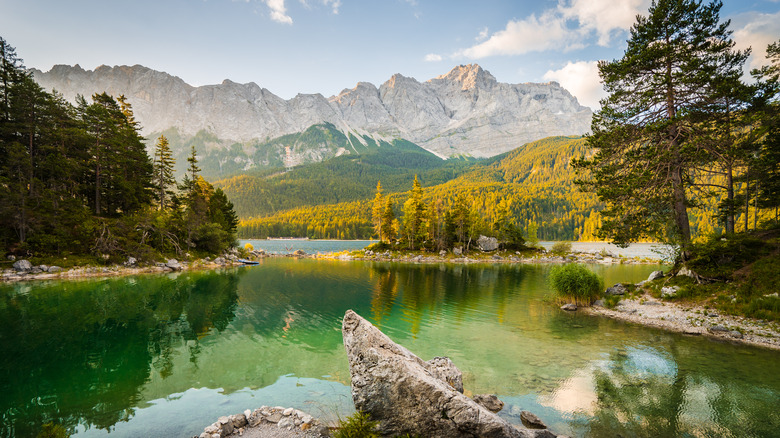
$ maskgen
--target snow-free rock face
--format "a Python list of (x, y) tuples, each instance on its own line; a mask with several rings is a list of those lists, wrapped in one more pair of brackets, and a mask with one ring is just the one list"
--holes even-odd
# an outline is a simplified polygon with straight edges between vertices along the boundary
[(105, 91), (114, 96), (124, 94), (132, 105), (145, 135), (176, 127), (182, 135), (191, 136), (204, 129), (221, 139), (245, 142), (268, 139), (302, 131), (315, 124), (329, 122), (345, 132), (369, 133), (409, 140), (443, 157), (464, 154), (481, 157), (497, 155), (531, 141), (550, 136), (585, 134), (589, 129), (592, 113), (557, 83), (535, 84), (501, 84), (489, 73), (476, 64), (456, 67), (446, 74), (424, 82), (397, 74), (378, 87), (370, 83), (363, 82), (328, 99), (319, 94), (300, 94), (287, 101), (254, 83), (240, 84), (227, 80), (217, 85), (193, 87), (177, 77), (141, 66), (101, 66), (90, 72), (77, 66), (56, 65), (48, 72), (32, 70), (35, 79), (46, 89), (55, 89), (72, 102), (78, 94), (86, 96)]
[(437, 358), (426, 362), (391, 340), (369, 322), (349, 309), (344, 316), (342, 329), (345, 348), (349, 361), (353, 401), (356, 409), (369, 413), (373, 419), (378, 420), (382, 436), (398, 436), (406, 434), (421, 436), (454, 437), (524, 437), (537, 436), (534, 431), (516, 428), (481, 405), (462, 394), (462, 380), (461, 373), (448, 358)]

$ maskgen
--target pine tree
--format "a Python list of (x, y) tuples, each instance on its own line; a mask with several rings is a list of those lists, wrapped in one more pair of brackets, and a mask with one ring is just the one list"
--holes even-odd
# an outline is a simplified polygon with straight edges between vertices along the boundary
[(372, 208), (372, 220), (374, 232), (378, 236), (379, 240), (383, 242), (387, 240), (387, 236), (382, 235), (382, 216), (384, 208), (384, 199), (382, 192), (381, 181), (377, 181), (376, 192), (373, 203)]
[(167, 138), (162, 134), (158, 139), (155, 146), (154, 161), (154, 180), (158, 194), (159, 209), (163, 211), (166, 207), (166, 199), (169, 199), (172, 194), (170, 188), (174, 186), (176, 182), (174, 176), (174, 170), (175, 160), (172, 155)]
[(404, 235), (408, 248), (412, 250), (419, 248), (427, 235), (427, 231), (424, 226), (425, 216), (425, 205), (423, 202), (423, 192), (416, 174), (415, 176), (413, 186), (408, 199), (404, 204), (403, 211), (403, 223)]
[(392, 243), (396, 241), (397, 229), (395, 217), (390, 197), (385, 198), (385, 203), (382, 215), (381, 224), (381, 235), (385, 238), (388, 243)]
[(622, 59), (599, 63), (599, 72), (609, 96), (601, 102), (602, 108), (594, 114), (592, 132), (587, 142), (597, 153), (590, 159), (576, 160), (574, 164), (580, 172), (580, 188), (593, 191), (608, 205), (602, 213), (601, 235), (623, 245), (646, 236), (679, 243), (683, 260), (687, 258), (690, 249), (691, 233), (688, 215), (689, 200), (686, 194), (693, 181), (692, 169), (711, 160), (697, 141), (700, 137), (701, 115), (712, 109), (710, 103), (718, 98), (718, 85), (741, 68), (745, 55), (734, 51), (727, 22), (721, 23), (719, 17), (720, 1), (705, 5), (693, 0), (660, 0), (652, 2), (648, 16), (638, 16)]

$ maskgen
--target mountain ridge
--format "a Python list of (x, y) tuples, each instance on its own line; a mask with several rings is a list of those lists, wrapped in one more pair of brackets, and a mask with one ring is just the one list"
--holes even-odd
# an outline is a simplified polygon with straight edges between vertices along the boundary
[(300, 94), (286, 100), (253, 82), (241, 84), (226, 79), (220, 84), (193, 87), (178, 77), (143, 66), (100, 66), (91, 71), (75, 66), (55, 65), (48, 72), (32, 69), (33, 76), (45, 89), (55, 89), (72, 102), (78, 94), (87, 96), (104, 91), (116, 96), (123, 93), (132, 105), (145, 135), (176, 128), (183, 136), (193, 136), (204, 130), (223, 140), (245, 143), (304, 131), (313, 125), (329, 122), (345, 133), (374, 134), (411, 141), (442, 157), (461, 155), (488, 157), (505, 152), (530, 141), (554, 135), (581, 135), (588, 131), (592, 112), (577, 102), (576, 98), (555, 82), (540, 84), (510, 84), (498, 82), (493, 75), (476, 64), (456, 66), (447, 73), (423, 82), (397, 73), (379, 86), (363, 81), (328, 99), (321, 94)]

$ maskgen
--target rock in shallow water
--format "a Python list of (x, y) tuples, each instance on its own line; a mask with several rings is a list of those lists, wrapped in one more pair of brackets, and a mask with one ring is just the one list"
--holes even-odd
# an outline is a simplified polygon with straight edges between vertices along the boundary
[(479, 394), (472, 397), (472, 401), (473, 400), (490, 411), (496, 413), (502, 410), (504, 406), (504, 404), (496, 395), (492, 394)]
[[(407, 434), (425, 436), (458, 437), (529, 437), (536, 436), (535, 432), (527, 429), (518, 429), (458, 391), (455, 386), (463, 387), (460, 373), (448, 358), (439, 358), (426, 362), (392, 340), (355, 312), (348, 310), (344, 317), (342, 331), (350, 368), (352, 396), (356, 409), (366, 412), (375, 420), (379, 421), (379, 428), (382, 435), (395, 436)], [(442, 380), (441, 367), (447, 370)]]

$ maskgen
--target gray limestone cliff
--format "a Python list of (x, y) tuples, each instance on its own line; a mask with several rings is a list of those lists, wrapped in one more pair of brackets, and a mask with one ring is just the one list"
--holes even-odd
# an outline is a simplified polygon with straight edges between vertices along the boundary
[(316, 94), (300, 94), (286, 101), (254, 83), (240, 84), (227, 80), (217, 85), (193, 87), (177, 77), (141, 66), (101, 66), (92, 71), (76, 66), (57, 65), (47, 72), (32, 70), (35, 79), (46, 89), (55, 89), (72, 102), (78, 94), (86, 96), (105, 91), (114, 96), (124, 94), (132, 105), (145, 134), (156, 133), (174, 127), (183, 135), (190, 136), (204, 130), (220, 139), (244, 142), (269, 139), (302, 131), (315, 124), (329, 122), (346, 133), (368, 134), (409, 140), (442, 157), (464, 154), (479, 157), (489, 157), (511, 150), (527, 142), (554, 135), (579, 135), (588, 132), (592, 115), (591, 110), (578, 104), (577, 99), (555, 82), (540, 84), (502, 84), (477, 64), (454, 67), (449, 73), (423, 82), (397, 74), (379, 86), (364, 82), (329, 98)]

